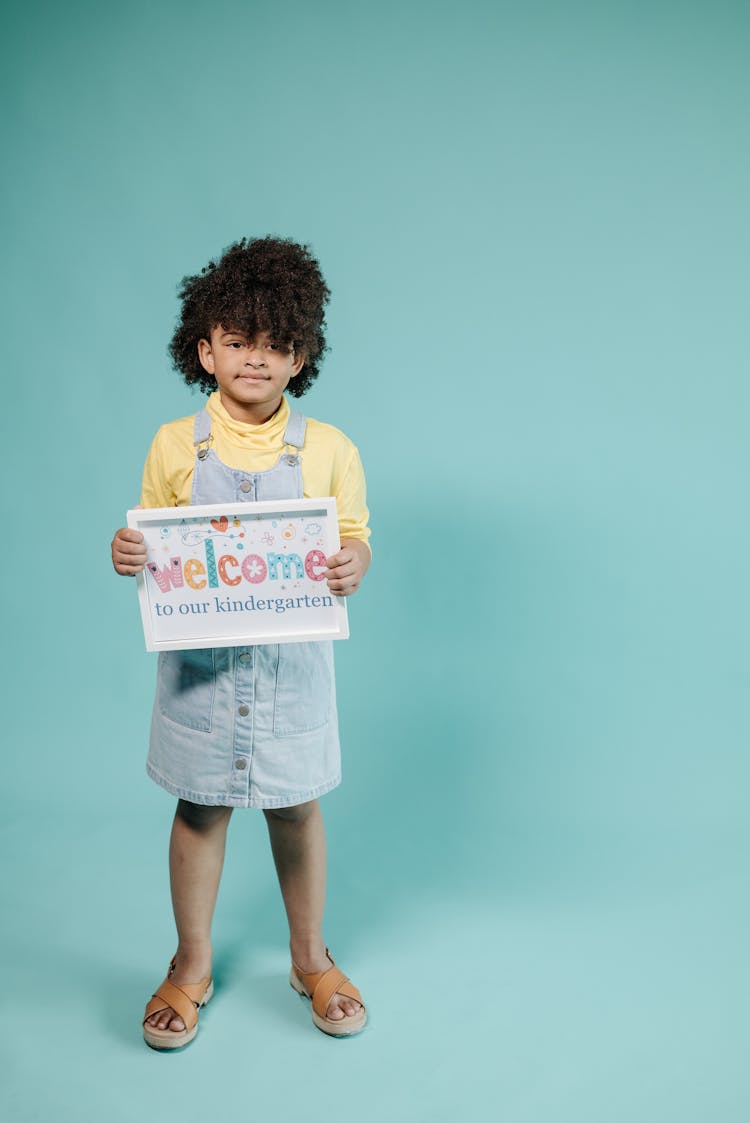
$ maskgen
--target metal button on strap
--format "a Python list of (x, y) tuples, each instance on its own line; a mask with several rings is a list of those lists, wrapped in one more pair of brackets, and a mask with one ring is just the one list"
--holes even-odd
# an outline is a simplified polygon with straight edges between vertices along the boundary
[(235, 768), (238, 770), (242, 770), (246, 769), (247, 765), (247, 759), (240, 757), (235, 762)]
[(249, 707), (245, 703), (239, 706), (238, 712), (242, 717), (246, 716), (250, 713)]
[(242, 652), (239, 656), (239, 661), (243, 664), (247, 664), (251, 659), (250, 653)]
[(298, 461), (298, 456), (295, 454), (288, 454), (286, 457), (287, 464), (291, 466), (297, 465)]
[(240, 486), (240, 490), (245, 493), (249, 492), (252, 486), (249, 480), (246, 479), (241, 482)]

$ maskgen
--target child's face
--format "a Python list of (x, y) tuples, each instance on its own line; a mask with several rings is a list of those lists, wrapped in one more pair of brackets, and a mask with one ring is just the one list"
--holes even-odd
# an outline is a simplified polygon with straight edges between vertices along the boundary
[(298, 374), (304, 364), (304, 357), (275, 342), (267, 333), (261, 333), (254, 340), (250, 340), (240, 332), (229, 330), (220, 325), (212, 329), (210, 340), (201, 339), (198, 344), (199, 359), (205, 370), (216, 378), (222, 402), (228, 413), (236, 419), (258, 424), (274, 413), (290, 380)]

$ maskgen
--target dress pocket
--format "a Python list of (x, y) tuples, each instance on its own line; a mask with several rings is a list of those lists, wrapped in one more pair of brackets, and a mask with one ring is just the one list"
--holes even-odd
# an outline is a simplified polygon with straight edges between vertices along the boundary
[(211, 732), (216, 680), (214, 649), (206, 648), (181, 651), (168, 651), (159, 653), (157, 698), (158, 708), (163, 715), (175, 723), (204, 732)]
[(273, 728), (276, 735), (284, 735), (304, 733), (320, 728), (328, 722), (331, 710), (333, 677), (331, 643), (323, 641), (279, 644), (275, 692)]

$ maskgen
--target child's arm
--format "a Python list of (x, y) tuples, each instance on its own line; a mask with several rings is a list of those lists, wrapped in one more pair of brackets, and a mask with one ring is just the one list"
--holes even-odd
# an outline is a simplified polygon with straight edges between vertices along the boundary
[[(144, 468), (141, 501), (134, 509), (172, 506), (177, 504), (177, 499), (169, 485), (167, 463), (173, 451), (170, 447), (165, 454), (164, 446), (169, 443), (168, 433), (174, 426), (162, 426), (152, 442)], [(143, 570), (147, 560), (147, 549), (141, 532), (124, 526), (117, 530), (111, 544), (112, 562), (117, 573), (124, 575), (134, 575)], [(188, 463), (192, 464), (193, 448), (188, 442), (187, 449)]]
[(117, 530), (111, 544), (112, 560), (116, 572), (122, 575), (133, 575), (139, 572), (144, 568), (147, 558), (147, 549), (144, 543), (143, 535), (140, 531), (126, 527)]
[(341, 546), (339, 550), (327, 559), (326, 576), (329, 589), (335, 595), (348, 596), (357, 591), (370, 565), (371, 553), (367, 540), (369, 536), (365, 478), (357, 448), (345, 438), (343, 457), (334, 459), (329, 493), (336, 498)]
[(341, 550), (327, 559), (326, 576), (329, 589), (334, 595), (347, 596), (357, 591), (370, 564), (371, 556), (369, 546), (359, 538), (341, 538)]

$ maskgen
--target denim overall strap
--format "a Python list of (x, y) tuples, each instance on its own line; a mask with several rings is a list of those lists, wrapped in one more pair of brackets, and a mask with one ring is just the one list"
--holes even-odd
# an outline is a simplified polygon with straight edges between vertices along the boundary
[[(288, 422), (283, 439), (285, 444), (300, 450), (304, 445), (306, 426), (306, 416), (297, 411), (291, 410)], [(196, 447), (211, 441), (211, 420), (207, 411), (204, 407), (195, 415), (194, 424), (193, 443)]]
[(284, 448), (273, 466), (263, 471), (255, 472), (231, 468), (219, 459), (212, 445), (211, 419), (205, 407), (197, 413), (194, 420), (193, 441), (196, 450), (191, 497), (191, 505), (203, 505), (221, 502), (249, 502), (303, 497), (303, 484), (301, 466), (301, 450), (304, 444), (307, 417), (296, 411), (291, 411), (283, 438)]
[(205, 459), (208, 451), (208, 446), (211, 440), (211, 420), (207, 411), (204, 407), (195, 415), (194, 424), (193, 443), (197, 450), (197, 456), (201, 459)]
[(285, 444), (295, 448), (301, 450), (304, 444), (306, 425), (306, 417), (298, 411), (291, 410), (288, 422), (283, 439)]

